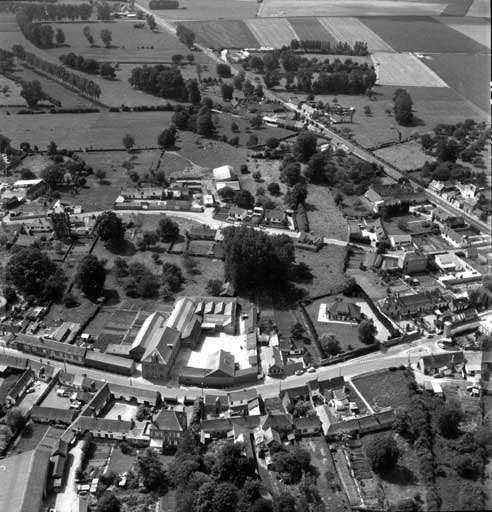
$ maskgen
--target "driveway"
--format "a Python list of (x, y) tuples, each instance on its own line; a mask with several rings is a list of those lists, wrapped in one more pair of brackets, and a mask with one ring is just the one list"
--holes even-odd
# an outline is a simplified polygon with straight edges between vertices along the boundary
[(68, 512), (77, 512), (79, 499), (75, 487), (75, 472), (79, 466), (82, 454), (81, 449), (83, 443), (79, 441), (69, 453), (68, 460), (69, 469), (67, 478), (61, 492), (57, 494), (55, 507), (57, 511)]

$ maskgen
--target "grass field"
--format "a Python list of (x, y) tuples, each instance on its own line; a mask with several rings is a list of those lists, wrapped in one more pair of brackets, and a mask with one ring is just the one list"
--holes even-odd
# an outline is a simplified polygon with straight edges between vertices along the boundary
[(308, 184), (307, 210), (310, 228), (312, 232), (319, 236), (347, 241), (347, 223), (340, 210), (336, 205), (334, 201), (333, 195), (329, 188), (320, 185)]
[[(2, 75), (0, 75), (0, 106), (25, 106), (26, 104), (25, 100), (20, 95), (21, 90), (21, 86), (15, 82), (9, 79)], [(8, 88), (8, 90), (4, 92), (4, 88)]]
[(389, 0), (347, 0), (342, 2), (334, 0), (264, 0), (257, 15), (262, 17), (305, 16), (357, 16), (363, 13), (368, 16), (402, 15), (400, 16), (439, 15), (448, 4), (439, 0), (432, 2), (397, 1)]
[(398, 144), (377, 150), (374, 152), (376, 156), (380, 157), (401, 170), (409, 170), (422, 167), (426, 161), (433, 161), (434, 159), (424, 153), (420, 144), (414, 140), (403, 144)]
[(386, 407), (391, 407), (396, 408), (401, 407), (405, 407), (409, 404), (408, 381), (402, 370), (394, 371), (386, 371), (377, 372), (359, 377), (353, 378), (353, 383), (359, 390), (364, 397), (375, 410)]
[[(259, 5), (256, 0), (207, 0), (205, 8), (203, 0), (179, 0), (179, 9), (172, 10), (154, 11), (169, 20), (199, 20), (222, 19), (242, 19), (255, 17)], [(149, 0), (140, 0), (137, 2), (143, 6), (148, 7)]]
[[(133, 27), (134, 21), (119, 20), (114, 22), (101, 22), (88, 24), (95, 41), (95, 47), (90, 46), (83, 34), (84, 23), (55, 23), (51, 24), (54, 29), (60, 28), (64, 31), (66, 38), (65, 45), (45, 51), (57, 57), (62, 54), (73, 52), (88, 58), (93, 58), (99, 61), (143, 63), (160, 63), (171, 62), (172, 55), (178, 53), (185, 55), (191, 51), (184, 45), (170, 32), (162, 29), (152, 32), (146, 24), (144, 29), (137, 29)], [(112, 34), (111, 48), (105, 48), (100, 38), (101, 29), (109, 29)]]
[(447, 84), (434, 72), (421, 61), (418, 57), (411, 53), (396, 53), (378, 52), (373, 54), (374, 65), (378, 78), (379, 85), (404, 86), (429, 87), (447, 87)]
[(358, 41), (362, 41), (367, 43), (370, 52), (379, 51), (389, 52), (393, 51), (392, 47), (360, 21), (356, 18), (351, 18), (319, 18), (320, 23), (332, 34), (335, 40), (348, 43), (353, 45)]
[(430, 17), (377, 17), (365, 16), (359, 18), (366, 26), (378, 35), (398, 52), (441, 53), (473, 53), (486, 51), (485, 47), (475, 41)]
[(210, 48), (216, 49), (227, 48), (256, 48), (260, 45), (249, 28), (243, 21), (237, 20), (214, 20), (210, 21), (198, 21), (184, 22), (185, 25), (195, 32), (197, 41)]
[(258, 19), (246, 20), (247, 25), (262, 47), (280, 48), (283, 46), (289, 46), (292, 40), (298, 39), (298, 37), (288, 20), (282, 18), (268, 19), (256, 18)]
[(289, 18), (289, 22), (300, 40), (315, 40), (328, 41), (332, 44), (336, 44), (336, 39), (325, 28), (320, 22), (319, 19), (313, 17), (299, 18)]
[(432, 60), (425, 60), (426, 64), (442, 78), (455, 90), (474, 104), (483, 110), (484, 114), (488, 114), (490, 121), (490, 83), (491, 67), (490, 54), (474, 55), (452, 54), (441, 54), (439, 55), (432, 55)]
[(491, 48), (491, 32), (490, 21), (480, 18), (462, 17), (464, 18), (454, 17), (440, 17), (436, 20), (446, 25), (472, 39), (489, 49)]

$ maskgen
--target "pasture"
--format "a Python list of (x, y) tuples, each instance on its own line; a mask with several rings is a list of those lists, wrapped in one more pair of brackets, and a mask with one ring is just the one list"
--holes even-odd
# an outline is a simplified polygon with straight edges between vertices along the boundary
[(365, 16), (359, 18), (366, 26), (377, 34), (398, 52), (437, 53), (474, 53), (486, 51), (485, 47), (477, 42), (430, 17), (379, 17)]
[(335, 40), (348, 43), (353, 46), (358, 41), (362, 41), (367, 43), (370, 52), (379, 51), (391, 52), (394, 49), (376, 34), (360, 21), (356, 18), (319, 18), (319, 21), (326, 30), (331, 33)]
[(212, 20), (210, 21), (196, 21), (184, 22), (183, 24), (195, 32), (197, 41), (207, 47), (215, 49), (230, 48), (236, 48), (240, 49), (247, 48), (256, 48), (260, 45), (249, 28), (243, 21), (237, 20)]
[(482, 109), (484, 116), (488, 116), (490, 122), (490, 83), (491, 69), (490, 54), (471, 55), (457, 54), (440, 54), (438, 55), (432, 55), (430, 60), (426, 60), (426, 64), (443, 79), (459, 94), (481, 109)]
[(435, 159), (424, 153), (420, 144), (416, 141), (412, 140), (403, 144), (397, 144), (374, 151), (375, 155), (382, 158), (400, 170), (405, 171), (422, 167), (426, 161), (432, 161)]
[(418, 57), (411, 53), (395, 53), (377, 52), (372, 55), (374, 65), (378, 78), (378, 84), (382, 85), (399, 86), (434, 87), (448, 87), (446, 83), (434, 72), (423, 63)]
[(290, 45), (291, 41), (295, 39), (299, 39), (298, 36), (287, 19), (282, 18), (268, 19), (256, 18), (258, 19), (246, 20), (247, 25), (262, 47), (279, 48)]
[(320, 22), (319, 19), (313, 17), (291, 18), (290, 17), (289, 22), (300, 40), (315, 40), (328, 41), (332, 44), (336, 44), (336, 39), (326, 29)]
[(410, 16), (439, 16), (448, 4), (439, 0), (433, 2), (423, 2), (384, 0), (348, 0), (341, 2), (337, 0), (264, 0), (258, 12), (259, 17), (335, 16), (357, 16), (363, 13), (368, 16), (387, 16), (391, 15)]
[[(51, 24), (55, 30), (60, 27), (65, 33), (66, 39), (65, 45), (46, 50), (46, 53), (59, 57), (59, 55), (66, 54), (70, 52), (100, 61), (142, 63), (170, 63), (173, 55), (179, 53), (185, 55), (191, 51), (184, 45), (171, 33), (162, 29), (151, 31), (146, 24), (141, 30), (133, 27), (135, 20), (120, 20), (115, 22), (81, 23), (55, 23)], [(100, 34), (103, 29), (111, 30), (112, 42), (109, 48), (105, 47), (100, 38)], [(96, 43), (91, 47), (83, 33), (84, 26), (88, 26)]]
[[(203, 0), (179, 0), (179, 8), (172, 10), (154, 11), (168, 20), (181, 21), (220, 19), (237, 19), (254, 18), (258, 9), (258, 4), (256, 0), (207, 0), (205, 7)], [(139, 0), (138, 3), (147, 8), (150, 0)]]
[(472, 39), (478, 43), (486, 47), (490, 50), (491, 46), (491, 32), (490, 21), (480, 18), (474, 18), (466, 17), (462, 18), (452, 17), (441, 17), (437, 19), (446, 25)]

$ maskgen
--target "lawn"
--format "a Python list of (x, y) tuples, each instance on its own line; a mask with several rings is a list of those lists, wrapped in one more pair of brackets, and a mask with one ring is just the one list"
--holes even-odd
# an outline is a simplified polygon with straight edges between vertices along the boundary
[(441, 53), (476, 53), (486, 51), (485, 47), (475, 41), (430, 17), (378, 17), (369, 16), (358, 18), (398, 52)]
[(312, 184), (308, 184), (308, 196), (306, 202), (308, 214), (309, 224), (311, 232), (319, 236), (345, 241), (347, 240), (348, 230), (346, 219), (343, 216), (341, 211), (335, 203), (331, 190), (327, 187)]
[(116, 473), (116, 474), (120, 475), (133, 469), (136, 462), (136, 456), (124, 454), (118, 446), (114, 446), (110, 459), (107, 471)]
[(338, 292), (343, 286), (345, 282), (344, 271), (344, 261), (346, 252), (346, 248), (334, 245), (324, 245), (319, 252), (300, 250), (296, 250), (296, 263), (304, 262), (310, 267), (313, 277), (312, 281), (308, 283), (301, 283), (302, 286), (307, 286), (309, 294), (312, 297)]
[(417, 141), (413, 140), (402, 144), (397, 144), (376, 150), (375, 155), (385, 160), (395, 167), (401, 170), (406, 171), (420, 168), (424, 165), (426, 161), (435, 161), (434, 157), (425, 154), (420, 143)]
[(239, 20), (219, 20), (208, 21), (189, 21), (182, 23), (196, 33), (197, 42), (207, 47), (215, 49), (230, 48), (256, 48), (261, 46), (245, 23)]
[(449, 86), (482, 110), (488, 117), (490, 122), (490, 88), (489, 84), (491, 72), (491, 67), (490, 54), (471, 55), (457, 54), (444, 54), (432, 55), (430, 60), (425, 61), (428, 66), (447, 82)]
[(384, 370), (362, 376), (353, 378), (353, 383), (364, 397), (375, 410), (387, 407), (391, 407), (395, 408), (401, 407), (405, 407), (409, 405), (408, 380), (403, 370), (392, 371)]

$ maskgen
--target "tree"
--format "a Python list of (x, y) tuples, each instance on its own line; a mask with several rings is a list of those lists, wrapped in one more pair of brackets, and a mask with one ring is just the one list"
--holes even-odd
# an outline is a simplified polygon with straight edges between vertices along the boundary
[(184, 59), (184, 55), (180, 54), (175, 54), (172, 56), (172, 60), (173, 64), (178, 65), (182, 64), (181, 63)]
[(227, 203), (232, 203), (234, 200), (235, 194), (235, 190), (228, 186), (225, 186), (218, 191), (218, 194), (222, 200), (223, 201)]
[(229, 65), (223, 63), (219, 63), (216, 67), (216, 72), (219, 77), (224, 78), (230, 78), (231, 76), (231, 69)]
[(381, 474), (389, 473), (397, 465), (399, 454), (399, 450), (396, 442), (391, 435), (386, 435), (384, 436), (379, 436), (371, 441), (366, 448), (366, 453), (370, 464), (372, 468), (376, 473)]
[(212, 512), (230, 512), (235, 510), (238, 499), (237, 490), (236, 486), (226, 482), (216, 485), (215, 489), (212, 502)]
[(268, 148), (272, 150), (277, 148), (278, 147), (280, 142), (278, 138), (274, 137), (271, 137), (266, 140), (266, 144)]
[(320, 339), (321, 348), (326, 356), (335, 356), (341, 352), (342, 352), (339, 342), (334, 335), (324, 334)]
[(95, 255), (87, 255), (80, 261), (75, 278), (76, 285), (87, 295), (96, 296), (100, 295), (104, 286), (106, 275), (104, 265)]
[(214, 124), (212, 120), (211, 113), (209, 107), (203, 106), (200, 110), (198, 114), (196, 124), (197, 122), (197, 132), (201, 135), (208, 137), (212, 136), (215, 132), (215, 128)]
[(107, 211), (98, 216), (96, 223), (96, 231), (100, 239), (105, 242), (108, 242), (115, 245), (123, 242), (125, 237), (125, 227), (124, 227), (121, 219), (114, 213), (110, 211)]
[(99, 70), (100, 74), (103, 78), (110, 79), (114, 79), (116, 75), (115, 70), (115, 69), (109, 62), (105, 62), (100, 65), (100, 66)]
[(182, 273), (181, 269), (176, 265), (172, 263), (165, 262), (162, 267), (162, 284), (168, 288), (172, 292), (178, 291), (185, 280)]
[(36, 247), (30, 246), (19, 251), (12, 255), (7, 264), (5, 270), (6, 279), (25, 295), (32, 295), (39, 298), (50, 300), (59, 298), (63, 295), (63, 291), (65, 286), (65, 275), (59, 266), (50, 259), (48, 255)]
[(248, 190), (242, 189), (243, 190), (236, 191), (234, 195), (234, 201), (237, 206), (248, 210), (253, 208), (254, 204), (254, 198)]
[(228, 83), (223, 83), (221, 87), (221, 90), (222, 98), (227, 101), (228, 100), (232, 100), (233, 96), (234, 89), (232, 85)]
[(111, 19), (111, 8), (109, 4), (107, 2), (103, 1), (104, 2), (99, 2), (96, 4), (97, 14), (97, 19), (99, 20), (106, 21)]
[(83, 29), (83, 34), (86, 39), (87, 39), (88, 43), (92, 46), (94, 45), (94, 38), (91, 33), (90, 28), (89, 26), (85, 26)]
[(302, 324), (298, 322), (292, 326), (290, 334), (291, 334), (292, 339), (296, 340), (300, 340), (304, 338), (305, 333), (305, 329), (303, 325)]
[(216, 457), (216, 463), (213, 469), (218, 481), (225, 482), (230, 482), (238, 487), (242, 486), (248, 478), (255, 478), (255, 466), (252, 460), (243, 454), (243, 448), (240, 444), (229, 441), (225, 443), (217, 450)]
[(186, 60), (187, 60), (189, 64), (193, 64), (193, 63), (195, 59), (194, 55), (190, 53), (186, 55)]
[(23, 429), (26, 424), (27, 419), (24, 413), (21, 409), (15, 407), (8, 410), (4, 420), (13, 433), (16, 433)]
[(252, 176), (255, 181), (256, 182), (260, 182), (262, 179), (262, 175), (260, 171), (256, 171), (254, 172), (253, 172)]
[(106, 493), (102, 494), (98, 500), (96, 511), (99, 512), (120, 512), (121, 508), (121, 504), (117, 497), (113, 493), (109, 492), (104, 492)]
[(65, 42), (65, 35), (62, 29), (61, 28), (57, 28), (56, 30), (56, 34), (55, 39), (56, 37), (56, 43), (59, 45), (63, 45)]
[(212, 279), (207, 282), (206, 289), (208, 295), (213, 296), (219, 296), (222, 290), (223, 285), (221, 281), (216, 279)]
[(153, 15), (147, 15), (146, 20), (147, 23), (151, 31), (153, 31), (157, 28), (157, 24)]
[(176, 130), (174, 126), (164, 129), (158, 137), (158, 143), (162, 148), (167, 149), (174, 147), (176, 140)]
[(34, 108), (45, 96), (42, 90), (40, 82), (36, 80), (29, 82), (22, 82), (22, 89), (20, 94), (25, 100), (30, 108)]
[(282, 166), (280, 177), (281, 181), (289, 185), (289, 186), (293, 186), (298, 183), (303, 182), (303, 178), (301, 175), (300, 167), (299, 163), (295, 162), (291, 162)]
[(410, 96), (406, 90), (400, 88), (395, 91), (393, 98), (395, 119), (397, 123), (403, 126), (408, 126), (412, 124), (413, 120), (413, 112), (412, 110), (413, 102)]
[(195, 35), (193, 31), (187, 27), (179, 23), (176, 28), (176, 34), (180, 41), (184, 44), (191, 48), (194, 44), (195, 39)]
[(297, 136), (294, 148), (294, 157), (299, 161), (303, 162), (307, 162), (316, 152), (317, 138), (315, 134), (308, 132), (302, 132)]
[(438, 419), (438, 423), (439, 429), (441, 433), (444, 437), (450, 438), (454, 438), (458, 436), (460, 431), (459, 427), (460, 423), (463, 418), (463, 414), (461, 408), (457, 402), (447, 402), (439, 415)]
[(251, 148), (252, 147), (254, 147), (258, 145), (258, 138), (255, 134), (251, 134), (248, 139), (247, 142), (247, 146)]
[(145, 487), (150, 491), (159, 489), (165, 482), (166, 475), (162, 465), (155, 451), (147, 447), (143, 453), (143, 454), (137, 457), (137, 469)]
[(373, 344), (376, 341), (375, 336), (377, 332), (376, 328), (371, 320), (362, 320), (359, 325), (358, 330), (358, 335), (361, 342), (367, 345)]
[(130, 152), (131, 150), (135, 145), (135, 141), (134, 137), (130, 134), (127, 134), (123, 137), (122, 142), (124, 147)]
[(292, 495), (287, 492), (283, 492), (283, 493), (279, 495), (276, 501), (277, 507), (277, 512), (296, 512), (296, 500)]
[(285, 196), (284, 200), (286, 204), (289, 208), (296, 209), (299, 204), (303, 204), (307, 197), (307, 189), (305, 184), (301, 183), (296, 183), (293, 187), (288, 190)]
[(112, 34), (110, 30), (108, 29), (102, 29), (100, 33), (100, 36), (102, 41), (106, 48), (109, 48), (111, 44), (112, 40)]
[(174, 221), (170, 217), (165, 216), (159, 220), (157, 231), (162, 241), (166, 242), (170, 242), (174, 241), (178, 238), (179, 234), (179, 225)]
[(257, 129), (261, 128), (263, 124), (263, 120), (262, 116), (258, 113), (250, 119), (250, 122), (251, 128), (256, 129)]
[(65, 172), (62, 165), (54, 165), (44, 169), (41, 173), (40, 177), (45, 180), (45, 181), (53, 191), (55, 189), (63, 182)]
[(272, 182), (267, 185), (267, 189), (269, 193), (273, 196), (279, 196), (281, 192), (279, 183), (274, 182)]
[(366, 116), (370, 116), (372, 113), (372, 111), (369, 105), (364, 106), (364, 109), (363, 109)]
[(242, 86), (242, 91), (246, 98), (253, 96), (254, 92), (254, 87), (249, 80), (246, 79), (243, 83)]
[(106, 177), (106, 173), (105, 171), (101, 169), (97, 169), (95, 173), (95, 176), (100, 184), (101, 184)]

